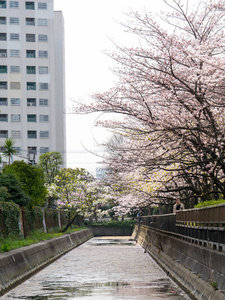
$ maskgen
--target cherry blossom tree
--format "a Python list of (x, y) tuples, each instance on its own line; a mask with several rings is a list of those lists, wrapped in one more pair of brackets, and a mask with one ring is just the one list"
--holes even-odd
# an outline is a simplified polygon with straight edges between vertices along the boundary
[(48, 190), (50, 196), (54, 196), (58, 199), (56, 204), (59, 209), (64, 209), (68, 211), (68, 223), (63, 231), (66, 231), (69, 226), (73, 223), (77, 216), (93, 218), (97, 219), (101, 214), (101, 207), (107, 203), (107, 188), (101, 183), (94, 178), (89, 172), (82, 168), (77, 168), (73, 169), (69, 168), (62, 168), (59, 172), (55, 179), (55, 183), (50, 186)]
[[(77, 113), (110, 112), (124, 116), (123, 120), (98, 122), (99, 126), (110, 128), (123, 137), (123, 141), (116, 144), (108, 144), (110, 154), (106, 159), (106, 164), (112, 171), (114, 180), (120, 181), (126, 185), (133, 186), (132, 193), (136, 199), (135, 189), (147, 196), (150, 204), (159, 201), (170, 204), (173, 199), (178, 196), (186, 199), (191, 206), (200, 199), (206, 199), (212, 197), (225, 197), (225, 120), (224, 116), (225, 110), (225, 40), (224, 29), (225, 7), (224, 1), (215, 0), (197, 1), (191, 7), (189, 1), (163, 0), (169, 6), (169, 12), (161, 13), (159, 22), (150, 12), (143, 15), (136, 12), (130, 14), (130, 20), (125, 26), (128, 32), (138, 36), (141, 46), (134, 48), (117, 47), (117, 52), (107, 54), (118, 63), (115, 71), (119, 79), (117, 84), (107, 92), (94, 94), (92, 104), (77, 107)], [(132, 173), (140, 176), (136, 180), (136, 185), (128, 179)], [(140, 182), (145, 182), (146, 187), (141, 187)], [(145, 190), (151, 184), (151, 190)]]

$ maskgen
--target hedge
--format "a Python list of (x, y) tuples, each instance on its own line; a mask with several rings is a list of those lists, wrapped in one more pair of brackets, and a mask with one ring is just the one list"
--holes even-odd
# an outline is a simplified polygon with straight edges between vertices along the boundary
[(13, 235), (19, 235), (20, 231), (19, 224), (19, 219), (20, 211), (19, 206), (12, 202), (6, 202), (0, 201), (0, 238), (5, 238), (12, 234)]

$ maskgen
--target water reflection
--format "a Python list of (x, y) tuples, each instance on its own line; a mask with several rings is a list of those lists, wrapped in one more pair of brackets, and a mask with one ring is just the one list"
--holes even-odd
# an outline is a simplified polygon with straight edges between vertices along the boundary
[(171, 281), (167, 279), (159, 280), (147, 283), (139, 282), (114, 282), (88, 283), (81, 286), (67, 286), (66, 287), (67, 283), (62, 281), (60, 287), (56, 284), (44, 282), (43, 287), (42, 295), (26, 296), (20, 296), (18, 297), (14, 295), (11, 299), (34, 299), (38, 300), (49, 299), (80, 299), (84, 300), (88, 299), (95, 300), (100, 299), (104, 300), (113, 299), (119, 300), (120, 299), (138, 299), (169, 299), (173, 300), (177, 299), (181, 300), (188, 299), (188, 297), (181, 293), (180, 289), (176, 288), (176, 286), (171, 286)]

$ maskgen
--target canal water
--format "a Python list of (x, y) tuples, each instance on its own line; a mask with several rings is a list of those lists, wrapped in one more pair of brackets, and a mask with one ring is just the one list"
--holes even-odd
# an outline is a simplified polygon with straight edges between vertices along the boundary
[(143, 249), (128, 237), (96, 237), (71, 251), (17, 287), (0, 298), (3, 299), (61, 299), (100, 300), (134, 300), (156, 300), (160, 299), (171, 300), (189, 300), (188, 296), (166, 275)]

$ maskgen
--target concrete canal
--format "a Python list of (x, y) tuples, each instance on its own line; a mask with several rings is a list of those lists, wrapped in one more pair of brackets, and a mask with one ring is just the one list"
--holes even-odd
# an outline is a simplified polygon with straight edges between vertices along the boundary
[(68, 253), (17, 287), (0, 298), (3, 299), (60, 299), (103, 300), (137, 299), (138, 300), (150, 299), (183, 300), (190, 299), (185, 294), (156, 264), (146, 252), (138, 245), (134, 241), (130, 241), (128, 237), (96, 237)]

